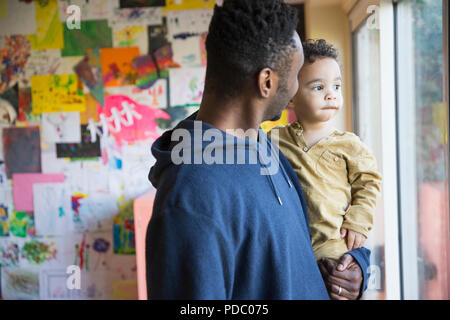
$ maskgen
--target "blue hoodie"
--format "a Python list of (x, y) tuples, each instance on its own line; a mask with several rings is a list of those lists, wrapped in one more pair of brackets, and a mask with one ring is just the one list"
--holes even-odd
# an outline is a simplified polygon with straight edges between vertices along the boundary
[[(277, 158), (274, 147), (263, 131), (259, 129), (259, 142), (246, 139), (239, 139), (203, 122), (195, 121), (196, 113), (187, 119), (180, 122), (174, 130), (167, 131), (152, 145), (152, 153), (157, 160), (148, 177), (157, 190), (152, 217), (149, 224), (146, 237), (147, 285), (149, 299), (241, 299), (245, 300), (262, 299), (330, 299), (315, 259), (311, 244), (304, 196), (294, 171), (282, 153)], [(171, 154), (177, 153), (194, 162), (195, 157), (210, 154), (227, 163), (227, 153), (234, 164), (205, 163), (192, 164), (173, 162)], [(351, 252), (364, 271), (368, 269), (370, 251), (364, 248)], [(201, 137), (207, 129), (214, 129), (220, 134), (197, 145), (193, 136)], [(236, 164), (238, 149), (247, 152), (246, 164)], [(274, 163), (280, 169), (274, 174), (268, 174), (273, 167)], [(189, 133), (189, 138), (179, 138), (179, 132)], [(365, 289), (367, 276), (363, 271)], [(256, 163), (248, 160), (255, 155)], [(177, 135), (173, 135), (175, 129), (179, 129)]]

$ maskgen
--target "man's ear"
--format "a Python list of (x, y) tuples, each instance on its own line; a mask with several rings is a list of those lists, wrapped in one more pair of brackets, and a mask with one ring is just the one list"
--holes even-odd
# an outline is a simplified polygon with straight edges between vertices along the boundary
[(264, 98), (269, 98), (273, 93), (277, 91), (278, 87), (278, 76), (273, 70), (269, 68), (264, 68), (266, 69), (261, 70), (258, 76), (258, 86), (259, 94)]

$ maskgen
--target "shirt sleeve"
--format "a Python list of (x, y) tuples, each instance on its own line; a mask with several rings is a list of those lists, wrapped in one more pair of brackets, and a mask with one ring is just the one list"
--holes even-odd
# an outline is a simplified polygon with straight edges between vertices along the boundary
[(351, 204), (344, 217), (343, 227), (360, 233), (367, 237), (373, 226), (373, 217), (376, 204), (377, 198), (381, 190), (382, 176), (378, 173), (376, 160), (368, 148), (359, 141), (357, 151), (347, 159), (348, 172), (348, 176), (351, 187), (351, 195), (352, 199)]
[(361, 287), (360, 293), (357, 299), (360, 299), (367, 288), (367, 285), (370, 274), (368, 273), (370, 264), (370, 257), (371, 251), (364, 247), (363, 247), (347, 252), (348, 254), (352, 255), (360, 267), (362, 272), (363, 277), (363, 281)]
[(234, 258), (221, 231), (210, 218), (186, 212), (178, 208), (167, 209), (161, 214), (152, 218), (147, 231), (146, 244), (147, 286), (148, 298), (152, 299), (219, 300), (229, 299), (232, 266)]

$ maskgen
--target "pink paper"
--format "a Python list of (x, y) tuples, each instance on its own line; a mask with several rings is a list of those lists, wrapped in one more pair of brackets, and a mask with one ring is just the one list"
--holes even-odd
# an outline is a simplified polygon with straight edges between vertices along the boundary
[(13, 198), (15, 211), (34, 211), (33, 200), (33, 184), (38, 183), (60, 183), (64, 182), (65, 178), (65, 174), (51, 174), (29, 173), (22, 174), (13, 174), (12, 178), (13, 184)]

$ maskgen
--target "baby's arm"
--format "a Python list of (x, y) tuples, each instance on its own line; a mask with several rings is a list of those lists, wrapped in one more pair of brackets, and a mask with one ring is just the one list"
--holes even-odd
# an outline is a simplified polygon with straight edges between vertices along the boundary
[(376, 206), (376, 201), (381, 189), (381, 185), (382, 179), (377, 170), (376, 160), (368, 148), (358, 139), (356, 152), (347, 158), (348, 174), (349, 181), (351, 185), (351, 193), (352, 197), (351, 204), (344, 216), (344, 220), (341, 231), (341, 236), (345, 231), (347, 238), (347, 245), (350, 250), (361, 247), (373, 226), (373, 217)]

